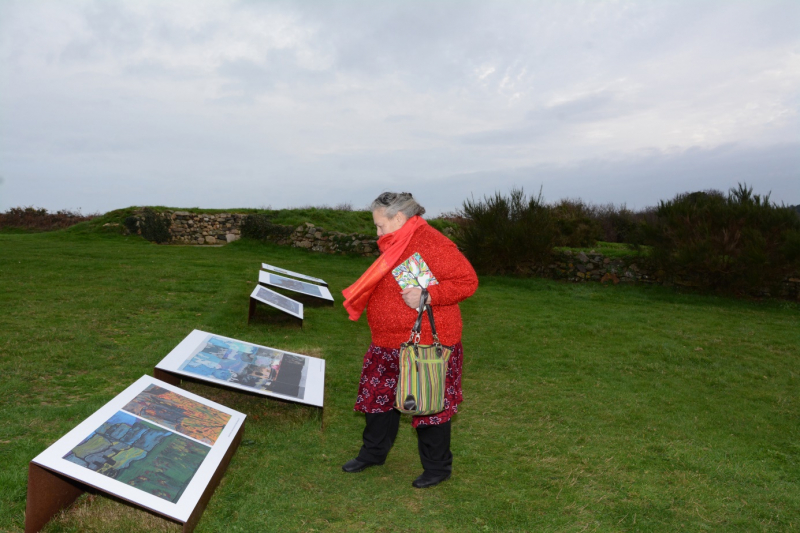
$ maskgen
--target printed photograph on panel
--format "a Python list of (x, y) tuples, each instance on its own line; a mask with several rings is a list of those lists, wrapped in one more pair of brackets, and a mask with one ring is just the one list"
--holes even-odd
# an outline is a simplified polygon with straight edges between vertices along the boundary
[(163, 499), (174, 503), (178, 501), (209, 451), (209, 447), (139, 419), (131, 414), (119, 411), (67, 454), (64, 459)]
[(269, 274), (270, 284), (283, 288), (318, 297), (322, 297), (322, 293), (320, 290), (319, 286), (313, 284), (295, 280), (273, 274)]
[(285, 296), (260, 286), (259, 286), (256, 294), (257, 298), (267, 303), (270, 303), (281, 309), (284, 309), (295, 315), (299, 315), (300, 311), (300, 304), (297, 302)]
[(180, 365), (179, 370), (240, 385), (245, 387), (272, 392), (300, 399), (305, 397), (306, 368), (306, 358), (283, 352), (238, 341), (221, 338), (210, 334), (185, 362)]
[(123, 410), (192, 438), (212, 446), (230, 419), (230, 415), (155, 385), (150, 385), (122, 408)]
[(307, 280), (324, 285), (328, 284), (322, 279), (309, 276), (288, 270), (283, 269), (266, 263), (262, 263), (262, 267), (263, 269), (272, 271), (283, 275)]

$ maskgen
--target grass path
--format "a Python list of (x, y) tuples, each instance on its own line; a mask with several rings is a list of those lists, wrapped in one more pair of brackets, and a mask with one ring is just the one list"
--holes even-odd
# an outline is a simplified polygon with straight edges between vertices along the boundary
[[(325, 431), (321, 431), (314, 409), (193, 386), (191, 390), (248, 413), (245, 438), (196, 531), (228, 531), (789, 531), (800, 529), (800, 307), (787, 301), (753, 302), (678, 293), (661, 288), (561, 284), (547, 280), (485, 277), (476, 295), (461, 305), (465, 323), (464, 405), (453, 426), (454, 478), (434, 489), (417, 491), (409, 483), (420, 472), (414, 433), (406, 419), (386, 465), (353, 476), (340, 472), (340, 465), (357, 453), (364, 419), (351, 411), (361, 362), (370, 337), (365, 321), (351, 323), (341, 307), (341, 291), (369, 265), (368, 259), (325, 255), (243, 241), (220, 248), (155, 246), (138, 238), (61, 232), (29, 235), (0, 234), (0, 413), (0, 531), (23, 531), (28, 461), (143, 374), (151, 374), (153, 366), (194, 328), (327, 359)], [(335, 308), (309, 308), (304, 329), (263, 321), (247, 326), (247, 300), (262, 261), (325, 278), (338, 301)], [(87, 497), (47, 527), (49, 532), (177, 530), (172, 524), (101, 497)]]

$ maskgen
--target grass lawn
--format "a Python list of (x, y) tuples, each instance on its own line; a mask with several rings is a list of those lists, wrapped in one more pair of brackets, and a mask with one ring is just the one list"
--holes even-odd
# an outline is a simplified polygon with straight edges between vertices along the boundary
[(580, 247), (576, 248), (560, 247), (555, 248), (556, 251), (564, 251), (569, 250), (574, 253), (583, 252), (587, 254), (601, 254), (606, 257), (615, 258), (620, 258), (636, 256), (649, 256), (651, 252), (651, 247), (647, 246), (641, 246), (637, 249), (634, 249), (626, 243), (617, 243), (598, 241), (594, 247)]
[[(136, 238), (78, 230), (52, 233), (0, 235), (0, 414), (0, 531), (23, 531), (28, 461), (152, 367), (194, 328), (327, 359), (325, 427), (322, 431), (316, 409), (191, 385), (191, 390), (249, 414), (243, 441), (196, 531), (445, 531), (788, 531), (800, 529), (800, 312), (797, 303), (777, 301), (753, 302), (677, 292), (664, 288), (565, 284), (547, 280), (484, 277), (475, 296), (462, 304), (465, 326), (464, 403), (453, 424), (454, 477), (430, 490), (414, 490), (409, 483), (421, 472), (411, 422), (406, 418), (386, 465), (348, 476), (339, 467), (358, 452), (364, 418), (352, 411), (363, 354), (370, 341), (367, 324), (348, 322), (339, 293), (370, 264), (370, 259), (325, 255), (241, 240), (221, 248), (157, 246)], [(327, 279), (338, 302), (334, 308), (307, 308), (304, 329), (263, 320), (247, 325), (248, 298), (262, 261)], [(99, 496), (84, 497), (47, 527), (48, 532), (119, 531), (178, 531), (176, 525)]]

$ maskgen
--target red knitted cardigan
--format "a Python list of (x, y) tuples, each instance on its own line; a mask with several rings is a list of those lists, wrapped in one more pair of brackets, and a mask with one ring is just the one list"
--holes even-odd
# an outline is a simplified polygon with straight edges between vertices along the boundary
[[(478, 285), (478, 279), (474, 269), (452, 241), (430, 226), (426, 225), (416, 230), (408, 246), (393, 269), (415, 253), (419, 253), (439, 283), (428, 287), (431, 297), (437, 331), (440, 341), (446, 345), (453, 345), (461, 340), (462, 322), (458, 303), (474, 293)], [(389, 271), (378, 283), (367, 304), (367, 317), (371, 331), (373, 344), (387, 348), (397, 348), (408, 339), (418, 312), (406, 305), (401, 296), (401, 288)], [(428, 319), (425, 315), (422, 325), (421, 343), (428, 344), (433, 342)]]

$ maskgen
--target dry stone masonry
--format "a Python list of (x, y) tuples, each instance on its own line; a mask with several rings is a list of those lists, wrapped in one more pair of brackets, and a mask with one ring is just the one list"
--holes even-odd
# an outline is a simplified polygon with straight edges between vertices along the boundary
[[(167, 211), (161, 213), (170, 219), (171, 223), (169, 230), (171, 235), (170, 244), (216, 245), (229, 243), (241, 238), (241, 226), (247, 215), (235, 213), (201, 214), (184, 211)], [(365, 256), (378, 256), (377, 237), (369, 235), (344, 233), (325, 230), (307, 222), (291, 231), (292, 227), (287, 227), (286, 236), (273, 239), (276, 244), (285, 245), (331, 254), (355, 254)]]
[(281, 243), (318, 252), (333, 254), (355, 254), (363, 256), (378, 256), (380, 253), (377, 246), (377, 238), (373, 236), (360, 234), (348, 234), (332, 231), (327, 231), (310, 223), (306, 223), (297, 228), (290, 236)]
[[(610, 258), (594, 252), (585, 253), (566, 250), (554, 253), (551, 261), (546, 267), (532, 268), (526, 273), (575, 282), (628, 283), (653, 284), (669, 286), (693, 287), (698, 288), (703, 286), (690, 271), (671, 275), (657, 268), (645, 257)], [(800, 299), (800, 275), (793, 275), (783, 280), (774, 295), (765, 288), (759, 296), (778, 296), (784, 298)]]
[(184, 211), (165, 211), (163, 214), (171, 218), (170, 232), (172, 236), (171, 242), (177, 244), (225, 244), (237, 240), (241, 237), (240, 228), (242, 222), (246, 215), (233, 213), (205, 214), (197, 214)]

